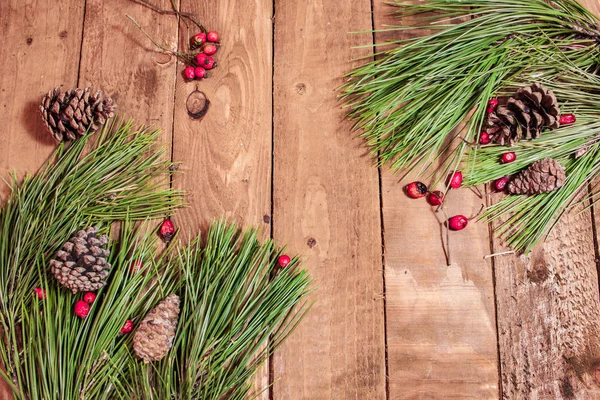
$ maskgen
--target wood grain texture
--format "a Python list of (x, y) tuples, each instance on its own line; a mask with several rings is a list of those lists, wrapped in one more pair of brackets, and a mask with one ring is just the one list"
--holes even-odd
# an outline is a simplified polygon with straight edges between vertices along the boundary
[[(576, 211), (563, 217), (547, 240), (536, 247), (530, 255), (495, 258), (495, 270), (503, 397), (509, 399), (600, 399), (598, 364), (600, 360), (600, 325), (598, 318), (600, 310), (597, 273), (590, 211), (577, 215)], [(582, 4), (600, 16), (600, 5), (594, 0), (582, 0)], [(503, 251), (502, 242), (494, 240), (494, 251)]]
[[(44, 126), (39, 113), (39, 105), (43, 95), (56, 86), (63, 84), (71, 86), (77, 83), (83, 16), (83, 2), (79, 0), (68, 0), (59, 2), (46, 0), (30, 0), (26, 1), (4, 0), (0, 2), (0, 30), (2, 34), (2, 43), (0, 51), (0, 124), (2, 131), (0, 138), (0, 175), (5, 176), (6, 171), (16, 171), (19, 177), (28, 172), (35, 172), (47, 158), (55, 148), (54, 140)], [(0, 197), (4, 198), (8, 193), (8, 189), (2, 184), (0, 190)]]
[(353, 66), (347, 61), (354, 57), (369, 54), (369, 49), (353, 50), (351, 46), (366, 43), (360, 38), (347, 32), (371, 29), (370, 1), (366, 0), (348, 0), (342, 4), (317, 0), (276, 1), (275, 18), (274, 135), (274, 238), (280, 242), (288, 244), (290, 253), (301, 253), (317, 288), (314, 298), (316, 302), (304, 321), (274, 357), (274, 399), (335, 399), (385, 399), (384, 321), (378, 180), (377, 169), (372, 166), (359, 141), (352, 140), (351, 125), (343, 120), (344, 113), (337, 101), (335, 89), (341, 82), (338, 78)]
[[(118, 116), (125, 119), (133, 118), (138, 126), (144, 125), (161, 129), (162, 133), (158, 141), (166, 147), (165, 158), (170, 159), (172, 135), (174, 92), (176, 73), (176, 58), (161, 53), (125, 15), (130, 14), (153, 38), (171, 48), (175, 48), (178, 36), (177, 19), (173, 16), (159, 14), (135, 1), (111, 0), (86, 0), (86, 7), (79, 87), (91, 86), (95, 89), (101, 89), (116, 102)], [(171, 9), (170, 0), (153, 1), (158, 6), (165, 9)]]
[[(39, 105), (44, 94), (50, 89), (62, 84), (69, 86), (75, 85), (77, 81), (83, 18), (83, 2), (79, 0), (52, 1), (48, 0), (2, 0), (0, 4), (0, 32), (2, 32), (2, 44), (0, 48), (0, 123), (2, 130), (0, 137), (0, 176), (5, 176), (6, 171), (15, 171), (19, 177), (37, 171), (55, 148), (54, 140), (44, 126), (39, 111)], [(0, 399), (5, 400), (12, 399), (11, 390), (0, 379)], [(4, 200), (9, 193), (8, 188), (2, 184), (0, 188), (0, 201)]]
[[(262, 226), (265, 237), (270, 234), (271, 193), (272, 91), (272, 6), (271, 0), (225, 0), (217, 2), (182, 0), (182, 10), (198, 15), (208, 28), (221, 32), (221, 46), (215, 57), (219, 66), (209, 71), (210, 77), (200, 82), (188, 83), (178, 74), (175, 109), (174, 140), (174, 161), (183, 163), (180, 170), (184, 173), (175, 177), (173, 186), (187, 190), (187, 200), (190, 206), (177, 214), (176, 220), (192, 232), (205, 229), (210, 221), (223, 215), (243, 224)], [(186, 103), (188, 96), (197, 88), (204, 93), (211, 103), (207, 114), (202, 120), (194, 120), (187, 114)], [(187, 46), (190, 37), (195, 33), (182, 26), (180, 47)]]
[[(452, 266), (447, 266), (442, 243), (446, 233), (439, 221), (445, 221), (443, 214), (436, 214), (424, 199), (418, 200), (410, 199), (403, 191), (404, 184), (423, 178), (412, 175), (401, 180), (385, 168), (382, 175), (382, 190), (385, 257), (387, 336), (390, 399), (497, 399), (499, 395), (499, 380), (492, 266), (482, 259), (490, 250), (488, 225), (474, 221), (463, 231), (450, 233), (450, 251)], [(462, 214), (468, 216), (476, 214), (484, 201), (467, 189), (458, 189), (447, 194), (444, 208), (447, 216)], [(376, 28), (398, 24), (397, 18), (390, 16), (391, 8), (379, 2), (374, 2), (374, 19)], [(400, 38), (398, 33), (383, 32), (375, 34), (377, 43)], [(414, 36), (416, 32), (404, 31), (401, 38)], [(445, 190), (443, 184), (431, 189)], [(411, 21), (402, 21), (407, 26)]]
[[(272, 100), (272, 2), (268, 0), (223, 0), (218, 2), (181, 0), (182, 11), (195, 13), (208, 29), (220, 32), (221, 46), (215, 56), (218, 66), (210, 71), (208, 79), (191, 83), (184, 80), (182, 74), (183, 66), (180, 62), (177, 80), (174, 119), (174, 139), (173, 160), (181, 163), (180, 174), (174, 177), (174, 188), (186, 190), (188, 207), (176, 213), (175, 222), (189, 232), (204, 232), (210, 221), (223, 216), (242, 224), (260, 227), (263, 238), (270, 237), (271, 205)], [(197, 90), (203, 92), (211, 104), (206, 116), (200, 120), (194, 120), (188, 114), (186, 103), (190, 94)], [(269, 371), (267, 362), (256, 375), (254, 393), (260, 393), (260, 399), (268, 399)], [(187, 48), (191, 36), (196, 33), (181, 25), (179, 46), (182, 50)]]

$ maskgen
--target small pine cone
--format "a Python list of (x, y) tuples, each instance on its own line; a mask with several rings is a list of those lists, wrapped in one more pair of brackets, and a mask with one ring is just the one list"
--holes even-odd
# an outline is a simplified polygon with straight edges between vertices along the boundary
[(153, 361), (159, 361), (166, 355), (171, 348), (176, 331), (180, 309), (180, 300), (177, 295), (171, 294), (154, 307), (142, 321), (134, 334), (133, 343), (133, 347), (136, 355), (146, 363)]
[(86, 134), (86, 132), (93, 133), (99, 129), (108, 119), (114, 117), (114, 112), (116, 107), (110, 97), (104, 97), (103, 92), (99, 90), (95, 94), (91, 94), (91, 88), (79, 89), (72, 89), (64, 92), (58, 87), (49, 92), (43, 99), (40, 108), (44, 122), (46, 126), (58, 142), (65, 141), (73, 141)]
[(111, 266), (107, 261), (110, 253), (107, 247), (109, 238), (105, 235), (97, 236), (98, 229), (94, 227), (90, 227), (85, 230), (81, 230), (61, 247), (63, 248), (57, 252), (55, 258), (50, 261), (50, 269), (52, 273), (61, 285), (69, 289), (74, 293), (81, 291), (95, 291), (105, 286), (109, 275)]
[(514, 95), (497, 107), (495, 111), (489, 114), (486, 123), (486, 131), (493, 142), (502, 145), (511, 145), (520, 140), (528, 140), (538, 138), (541, 134), (543, 129), (547, 128), (554, 129), (559, 127), (560, 111), (557, 99), (553, 92), (539, 84), (535, 83), (529, 87), (520, 88)]
[(566, 175), (565, 168), (555, 160), (550, 158), (546, 158), (535, 162), (525, 170), (519, 173), (508, 185), (508, 192), (512, 194), (524, 194), (529, 195), (549, 192), (557, 189), (563, 186), (566, 179)]

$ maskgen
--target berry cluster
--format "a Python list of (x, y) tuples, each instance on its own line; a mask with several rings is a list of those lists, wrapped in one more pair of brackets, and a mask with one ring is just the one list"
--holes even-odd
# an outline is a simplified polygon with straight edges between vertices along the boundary
[(202, 79), (207, 78), (207, 70), (210, 70), (217, 66), (213, 56), (217, 52), (219, 44), (219, 34), (215, 31), (210, 31), (208, 32), (201, 32), (193, 36), (191, 40), (191, 47), (192, 51), (199, 50), (201, 51), (192, 55), (192, 57), (188, 59), (188, 65), (184, 70), (184, 75), (187, 80)]

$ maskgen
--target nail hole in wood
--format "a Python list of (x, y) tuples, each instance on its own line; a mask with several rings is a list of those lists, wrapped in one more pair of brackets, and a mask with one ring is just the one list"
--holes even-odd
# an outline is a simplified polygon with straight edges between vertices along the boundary
[(311, 237), (311, 238), (308, 239), (307, 242), (308, 247), (312, 249), (317, 243), (316, 239)]
[(33, 38), (32, 37), (28, 37), (26, 40), (27, 45), (31, 45), (33, 41)]
[(201, 120), (206, 114), (210, 106), (210, 102), (204, 93), (196, 88), (188, 97), (186, 103), (186, 107), (190, 118), (197, 120)]

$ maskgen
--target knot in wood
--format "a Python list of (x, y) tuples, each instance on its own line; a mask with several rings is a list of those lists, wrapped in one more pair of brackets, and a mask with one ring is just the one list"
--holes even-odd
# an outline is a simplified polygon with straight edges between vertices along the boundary
[(188, 97), (186, 102), (186, 106), (189, 116), (193, 119), (199, 120), (203, 118), (206, 114), (210, 106), (210, 102), (204, 93), (196, 88)]

